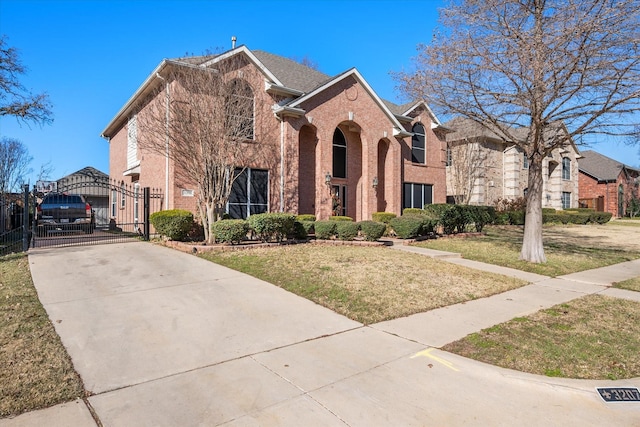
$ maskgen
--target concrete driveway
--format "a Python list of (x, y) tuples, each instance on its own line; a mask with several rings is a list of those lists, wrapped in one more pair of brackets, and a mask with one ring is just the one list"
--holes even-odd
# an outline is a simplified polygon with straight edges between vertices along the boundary
[[(108, 426), (357, 426), (490, 425), (495, 426), (640, 425), (640, 403), (604, 404), (595, 391), (595, 386), (611, 386), (613, 382), (552, 379), (493, 367), (441, 351), (412, 338), (404, 318), (401, 336), (393, 332), (393, 321), (367, 327), (264, 282), (183, 253), (143, 242), (85, 247), (39, 250), (29, 256), (34, 281), (41, 299), (88, 390), (94, 394), (84, 402), (74, 402), (0, 421), (2, 427), (47, 425)], [(435, 325), (414, 317), (416, 336)], [(613, 383), (615, 386), (640, 386), (634, 379)], [(558, 292), (541, 287), (539, 292)]]

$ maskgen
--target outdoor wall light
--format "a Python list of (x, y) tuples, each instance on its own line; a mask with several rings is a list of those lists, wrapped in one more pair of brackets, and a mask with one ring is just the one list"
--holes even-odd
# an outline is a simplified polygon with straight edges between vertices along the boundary
[(376, 190), (378, 186), (378, 178), (376, 175), (373, 179), (372, 184), (372, 188), (373, 186), (374, 190)]
[(332, 177), (330, 173), (328, 171), (325, 176), (325, 184), (329, 187), (331, 187)]

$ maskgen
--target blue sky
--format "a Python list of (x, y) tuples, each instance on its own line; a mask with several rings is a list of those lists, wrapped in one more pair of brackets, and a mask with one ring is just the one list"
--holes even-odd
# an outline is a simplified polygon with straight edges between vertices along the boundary
[[(307, 57), (316, 62), (322, 72), (332, 76), (355, 66), (381, 97), (397, 102), (402, 101), (389, 72), (410, 68), (417, 44), (429, 41), (437, 19), (437, 10), (442, 4), (442, 0), (277, 0), (225, 0), (0, 0), (0, 33), (8, 36), (8, 44), (19, 49), (21, 59), (29, 73), (20, 80), (26, 87), (36, 93), (47, 91), (53, 104), (54, 123), (43, 127), (20, 125), (12, 118), (0, 118), (0, 135), (19, 139), (26, 145), (33, 157), (32, 167), (36, 173), (42, 164), (50, 162), (54, 168), (51, 178), (57, 179), (86, 166), (92, 166), (108, 173), (108, 143), (98, 135), (162, 59), (231, 48), (231, 35), (237, 36), (237, 44), (297, 59)], [(639, 148), (614, 141), (591, 146), (596, 151), (632, 166), (640, 165)], [(29, 177), (31, 184), (35, 183), (35, 173)]]

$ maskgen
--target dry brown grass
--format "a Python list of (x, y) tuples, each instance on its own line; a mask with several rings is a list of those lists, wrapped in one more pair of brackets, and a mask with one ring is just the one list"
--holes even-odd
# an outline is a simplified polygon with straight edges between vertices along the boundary
[(0, 256), (0, 417), (5, 417), (75, 399), (84, 395), (84, 388), (80, 378), (73, 368), (71, 361), (37, 296), (30, 274), (27, 257), (22, 255)]
[(397, 251), (382, 247), (298, 245), (282, 247), (260, 248), (235, 252), (210, 252), (200, 256), (265, 280), (316, 302), (353, 319), (368, 324), (404, 316), (499, 293), (525, 285), (524, 281), (504, 276), (482, 272), (431, 259), (421, 255)]
[(598, 295), (591, 295), (540, 311), (530, 316), (515, 319), (470, 335), (459, 341), (446, 345), (443, 349), (460, 355), (503, 367), (541, 375), (587, 379), (614, 379), (640, 377), (640, 303), (626, 300)]

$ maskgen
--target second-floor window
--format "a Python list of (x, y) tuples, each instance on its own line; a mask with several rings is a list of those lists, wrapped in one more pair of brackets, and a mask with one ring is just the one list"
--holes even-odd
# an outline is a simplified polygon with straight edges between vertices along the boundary
[(529, 160), (527, 155), (525, 151), (523, 154), (523, 169), (528, 169), (529, 167)]
[(426, 164), (426, 145), (425, 130), (424, 126), (420, 123), (416, 123), (412, 129), (413, 134), (412, 139), (412, 163)]
[(227, 92), (225, 95), (225, 112), (226, 118), (225, 129), (228, 136), (241, 140), (254, 140), (254, 99), (253, 90), (245, 80), (235, 79), (230, 82), (227, 87)]
[(562, 160), (562, 179), (565, 180), (570, 180), (571, 178), (571, 161), (568, 157), (564, 157)]
[(338, 178), (346, 178), (347, 168), (347, 145), (345, 137), (341, 130), (336, 128), (334, 132), (333, 139), (333, 177)]

